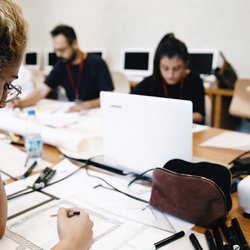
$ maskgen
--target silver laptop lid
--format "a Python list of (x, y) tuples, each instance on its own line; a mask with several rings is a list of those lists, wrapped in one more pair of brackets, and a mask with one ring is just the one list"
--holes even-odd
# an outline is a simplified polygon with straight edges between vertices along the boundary
[(151, 168), (162, 167), (169, 160), (175, 158), (192, 161), (192, 102), (190, 101), (128, 94), (124, 94), (111, 92), (101, 92), (100, 96), (103, 127), (104, 153), (105, 162), (109, 162), (124, 169), (128, 169), (137, 173), (141, 173)]

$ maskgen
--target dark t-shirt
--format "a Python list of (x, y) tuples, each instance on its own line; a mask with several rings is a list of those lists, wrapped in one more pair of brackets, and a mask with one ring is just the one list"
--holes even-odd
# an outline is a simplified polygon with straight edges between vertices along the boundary
[[(205, 100), (204, 95), (205, 97), (203, 82), (199, 76), (194, 73), (190, 72), (185, 78), (183, 82), (183, 88), (181, 92), (181, 85), (180, 83), (173, 85), (167, 85), (168, 98), (183, 99), (192, 101), (193, 105), (193, 112), (197, 112), (205, 116)], [(159, 84), (155, 83), (152, 76), (146, 78), (141, 82), (134, 88), (132, 89), (131, 94), (137, 94), (151, 96), (162, 97), (166, 97), (163, 87), (165, 83)]]
[[(99, 98), (100, 91), (111, 91), (114, 89), (112, 80), (107, 66), (105, 62), (100, 57), (92, 55), (88, 55), (84, 61), (82, 74), (80, 80), (79, 95), (79, 99), (83, 101)], [(52, 89), (60, 85), (65, 89), (67, 97), (71, 101), (76, 100), (74, 88), (69, 78), (68, 72), (66, 67), (66, 63), (59, 60), (44, 82)], [(77, 85), (77, 80), (79, 69), (79, 64), (75, 65), (69, 64), (71, 72), (75, 85)]]

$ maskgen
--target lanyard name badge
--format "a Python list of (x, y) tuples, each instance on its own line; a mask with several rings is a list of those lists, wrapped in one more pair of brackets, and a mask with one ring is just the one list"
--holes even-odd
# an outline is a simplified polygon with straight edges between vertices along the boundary
[(80, 62), (78, 74), (77, 78), (77, 82), (74, 81), (70, 67), (68, 63), (66, 65), (68, 75), (72, 88), (73, 88), (75, 97), (74, 102), (78, 103), (83, 101), (79, 98), (80, 83), (83, 70), (84, 56), (82, 52), (81, 54), (81, 62)]

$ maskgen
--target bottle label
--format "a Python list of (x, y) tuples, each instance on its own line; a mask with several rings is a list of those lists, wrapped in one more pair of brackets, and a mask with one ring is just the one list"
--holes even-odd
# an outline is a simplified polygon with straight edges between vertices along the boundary
[(25, 145), (26, 151), (28, 155), (28, 157), (33, 158), (38, 158), (42, 157), (43, 153), (43, 145), (41, 136), (39, 135), (33, 134), (35, 135), (27, 135), (25, 138)]

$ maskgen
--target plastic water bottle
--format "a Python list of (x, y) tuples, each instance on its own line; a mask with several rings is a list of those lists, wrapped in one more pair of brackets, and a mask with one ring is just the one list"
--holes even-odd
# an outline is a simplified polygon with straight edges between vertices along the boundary
[(40, 124), (38, 118), (37, 118), (35, 110), (34, 111), (33, 109), (28, 111), (27, 123), (26, 124), (25, 143), (25, 148), (27, 153), (27, 157), (28, 159), (32, 158), (36, 160), (37, 160), (42, 157), (43, 153), (43, 143), (42, 138), (40, 132)]

